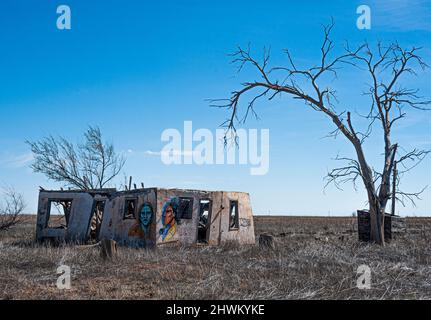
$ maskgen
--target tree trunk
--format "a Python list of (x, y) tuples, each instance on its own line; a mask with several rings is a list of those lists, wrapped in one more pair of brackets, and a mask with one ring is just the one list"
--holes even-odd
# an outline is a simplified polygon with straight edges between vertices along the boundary
[(373, 176), (372, 171), (365, 158), (365, 157), (360, 140), (356, 137), (350, 139), (355, 148), (357, 154), (358, 162), (360, 166), (361, 174), (365, 189), (367, 190), (367, 192), (369, 203), (370, 225), (370, 235), (371, 241), (376, 243), (380, 245), (384, 245), (384, 225), (382, 222), (382, 215), (384, 220), (384, 214), (380, 214), (382, 213), (380, 202), (375, 188)]
[(385, 209), (381, 207), (378, 203), (374, 203), (370, 201), (369, 209), (370, 219), (370, 235), (371, 241), (383, 246), (385, 245), (384, 223), (385, 215)]
[(385, 213), (385, 209), (384, 207), (381, 211), (380, 218), (380, 235), (381, 243), (379, 243), (383, 246), (385, 246)]

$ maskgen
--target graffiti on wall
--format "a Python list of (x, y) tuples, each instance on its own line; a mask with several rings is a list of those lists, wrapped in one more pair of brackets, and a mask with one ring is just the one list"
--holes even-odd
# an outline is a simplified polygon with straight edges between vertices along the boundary
[(161, 220), (163, 227), (159, 231), (162, 241), (168, 241), (172, 240), (176, 233), (177, 225), (181, 223), (181, 218), (179, 215), (179, 206), (180, 202), (179, 198), (172, 198), (164, 204), (162, 211), (162, 215)]
[(145, 203), (142, 208), (139, 215), (140, 225), (141, 228), (147, 235), (149, 231), (149, 227), (151, 224), (153, 216), (153, 210), (151, 204), (147, 203)]
[(129, 236), (133, 236), (144, 237), (149, 235), (149, 229), (151, 225), (153, 218), (153, 211), (152, 207), (150, 203), (144, 203), (139, 213), (139, 219), (130, 229), (128, 234)]

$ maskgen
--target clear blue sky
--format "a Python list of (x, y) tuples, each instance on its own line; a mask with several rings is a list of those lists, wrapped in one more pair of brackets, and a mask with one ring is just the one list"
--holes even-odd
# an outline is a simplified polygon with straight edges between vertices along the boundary
[[(124, 172), (149, 186), (250, 191), (254, 212), (260, 214), (350, 215), (352, 211), (364, 207), (366, 199), (362, 187), (356, 192), (347, 184), (343, 193), (332, 186), (323, 191), (325, 172), (336, 164), (332, 159), (339, 153), (348, 156), (353, 155), (353, 149), (341, 138), (337, 141), (321, 138), (334, 128), (323, 115), (309, 110), (299, 102), (286, 98), (257, 105), (261, 120), (248, 122), (245, 128), (270, 128), (270, 170), (266, 176), (250, 176), (248, 166), (165, 166), (158, 157), (150, 156), (147, 151), (160, 151), (163, 145), (159, 137), (165, 128), (182, 128), (184, 120), (192, 120), (194, 126), (215, 130), (227, 115), (225, 111), (211, 108), (205, 98), (226, 98), (253, 74), (247, 70), (238, 76), (228, 56), (237, 46), (250, 43), (260, 57), (262, 46), (271, 46), (274, 63), (285, 63), (282, 48), (289, 48), (300, 64), (309, 65), (317, 61), (322, 37), (321, 24), (327, 24), (332, 16), (336, 24), (332, 38), (340, 47), (346, 39), (353, 45), (365, 40), (397, 41), (404, 46), (422, 46), (424, 59), (431, 65), (431, 5), (423, 1), (270, 1), (130, 1), (79, 1), (75, 0), (53, 1), (1, 0), (0, 5), (0, 184), (13, 186), (25, 195), (30, 213), (36, 210), (38, 186), (57, 188), (58, 184), (46, 180), (44, 176), (31, 172), (31, 155), (24, 141), (39, 139), (49, 134), (63, 135), (77, 142), (88, 125), (98, 125), (118, 150), (127, 154), (128, 160)], [(431, 113), (411, 112), (405, 122), (393, 134), (407, 149), (413, 146), (431, 148)], [(366, 108), (370, 102), (361, 95), (367, 80), (359, 70), (347, 69), (333, 85), (337, 89), (342, 107)], [(414, 191), (431, 183), (430, 158), (404, 179), (403, 188)], [(68, 4), (72, 11), (72, 30), (59, 31), (56, 27), (56, 7), (61, 4)], [(426, 191), (416, 208), (409, 206), (399, 211), (404, 215), (431, 215), (431, 188)], [(367, 3), (372, 9), (372, 30), (357, 30), (356, 25), (356, 7)], [(404, 82), (419, 88), (424, 96), (431, 97), (430, 70)], [(382, 140), (374, 139), (367, 146), (367, 153), (378, 166)]]

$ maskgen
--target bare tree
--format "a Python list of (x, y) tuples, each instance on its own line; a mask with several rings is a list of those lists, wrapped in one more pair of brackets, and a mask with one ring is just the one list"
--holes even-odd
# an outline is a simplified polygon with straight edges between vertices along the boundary
[(0, 199), (0, 231), (6, 230), (21, 222), (20, 216), (25, 208), (25, 203), (22, 195), (18, 193), (12, 188), (6, 188), (3, 193), (3, 199)]
[(67, 186), (85, 190), (94, 189), (100, 189), (106, 187), (121, 171), (125, 163), (125, 157), (116, 153), (112, 144), (103, 142), (102, 135), (100, 129), (96, 127), (89, 127), (84, 135), (85, 142), (76, 146), (62, 137), (57, 138), (50, 136), (36, 142), (26, 141), (34, 154), (35, 160), (31, 167), (36, 172), (45, 174), (50, 179), (59, 182), (63, 182)]
[[(352, 51), (346, 43), (343, 53), (333, 57), (334, 42), (329, 37), (334, 24), (324, 26), (324, 39), (320, 48), (321, 58), (317, 65), (307, 68), (299, 68), (295, 63), (289, 51), (285, 50), (287, 56), (288, 66), (269, 68), (269, 50), (264, 50), (263, 58), (261, 62), (251, 56), (249, 47), (246, 51), (240, 47), (233, 55), (233, 62), (239, 64), (239, 71), (247, 65), (253, 66), (260, 79), (244, 83), (240, 90), (232, 92), (230, 99), (213, 100), (212, 106), (228, 108), (230, 116), (222, 125), (231, 133), (236, 131), (235, 127), (236, 123), (245, 123), (250, 113), (258, 117), (254, 107), (257, 100), (265, 97), (270, 100), (277, 96), (284, 94), (304, 102), (306, 106), (325, 115), (335, 125), (335, 129), (329, 136), (337, 137), (340, 133), (352, 144), (356, 154), (356, 158), (337, 157), (337, 160), (346, 162), (346, 164), (329, 172), (327, 178), (337, 186), (348, 181), (355, 183), (359, 177), (362, 181), (367, 192), (371, 223), (371, 239), (377, 243), (384, 245), (384, 218), (386, 206), (391, 197), (391, 174), (395, 163), (404, 167), (403, 173), (415, 167), (430, 151), (416, 149), (402, 155), (401, 148), (391, 140), (392, 127), (400, 120), (404, 118), (408, 107), (426, 111), (430, 101), (421, 100), (417, 90), (407, 88), (399, 84), (404, 74), (416, 74), (413, 65), (423, 69), (427, 66), (417, 53), (420, 48), (403, 49), (396, 43), (385, 46), (378, 42), (374, 52), (367, 43)], [(340, 105), (336, 97), (335, 91), (328, 85), (324, 86), (321, 82), (337, 76), (337, 71), (344, 65), (357, 67), (369, 75), (371, 82), (368, 92), (371, 102), (366, 115), (360, 116), (366, 119), (367, 127), (361, 131), (354, 125), (352, 113), (346, 109), (337, 112), (336, 107)], [(383, 168), (379, 171), (371, 167), (364, 152), (364, 144), (376, 124), (382, 129), (384, 143)], [(409, 193), (397, 190), (397, 199), (403, 201), (407, 199), (413, 202), (424, 191)], [(243, 117), (239, 117), (239, 104), (243, 95), (253, 95), (248, 103)]]

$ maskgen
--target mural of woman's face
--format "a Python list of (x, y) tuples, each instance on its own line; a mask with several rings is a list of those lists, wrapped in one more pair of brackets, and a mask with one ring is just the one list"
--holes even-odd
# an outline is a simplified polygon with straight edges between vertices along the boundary
[(174, 214), (172, 206), (168, 205), (166, 209), (164, 223), (165, 226), (169, 224), (173, 221), (174, 217)]
[(152, 209), (149, 204), (145, 204), (142, 209), (140, 214), (140, 218), (141, 224), (146, 227), (147, 227), (151, 224), (152, 220), (152, 216), (153, 214)]

